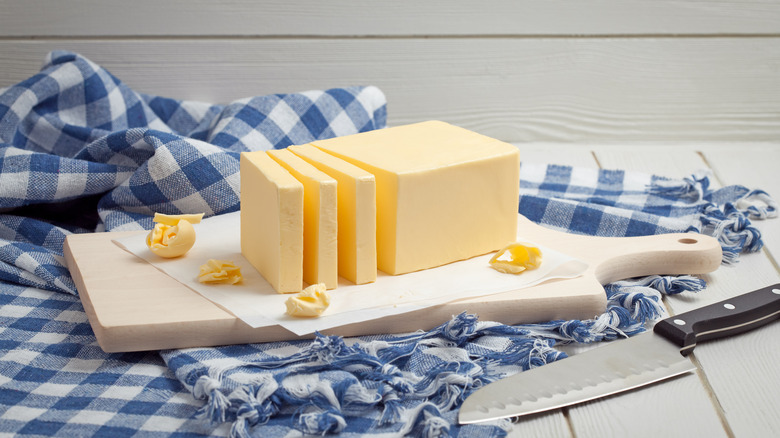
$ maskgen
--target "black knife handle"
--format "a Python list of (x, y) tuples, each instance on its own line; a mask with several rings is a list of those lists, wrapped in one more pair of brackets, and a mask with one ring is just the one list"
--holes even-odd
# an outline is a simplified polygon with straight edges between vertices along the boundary
[(780, 283), (766, 287), (662, 320), (655, 325), (653, 331), (680, 346), (682, 355), (687, 355), (692, 351), (697, 342), (712, 339), (722, 338), (753, 329), (771, 322), (780, 318)]

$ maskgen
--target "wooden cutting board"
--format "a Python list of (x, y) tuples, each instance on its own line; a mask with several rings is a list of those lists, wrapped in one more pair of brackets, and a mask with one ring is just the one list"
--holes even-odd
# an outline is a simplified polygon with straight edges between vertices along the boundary
[[(721, 263), (721, 248), (714, 238), (697, 234), (672, 234), (652, 236), (612, 238), (574, 235), (543, 228), (520, 215), (517, 235), (532, 236), (533, 242), (587, 262), (589, 266), (583, 275), (574, 279), (552, 280), (529, 288), (483, 297), (456, 301), (416, 311), (329, 329), (322, 333), (345, 336), (406, 332), (431, 329), (464, 311), (478, 315), (482, 321), (492, 320), (508, 324), (541, 322), (559, 319), (588, 319), (602, 313), (606, 306), (606, 296), (602, 285), (616, 280), (655, 274), (701, 274), (715, 271)], [(141, 259), (120, 248), (110, 240), (134, 234), (141, 236), (146, 232), (132, 232), (81, 234), (67, 236), (64, 248), (65, 258), (100, 346), (107, 352), (121, 352), (209, 346), (299, 339), (296, 335), (279, 326), (253, 328)]]

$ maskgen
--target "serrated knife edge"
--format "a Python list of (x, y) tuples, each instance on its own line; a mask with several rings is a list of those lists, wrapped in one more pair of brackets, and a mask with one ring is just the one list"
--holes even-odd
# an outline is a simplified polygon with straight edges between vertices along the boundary
[[(602, 380), (593, 384), (563, 387), (564, 392), (557, 390), (548, 390), (546, 394), (541, 394), (533, 399), (508, 398), (506, 404), (496, 400), (486, 404), (481, 404), (474, 406), (472, 411), (461, 411), (459, 419), (460, 424), (468, 424), (499, 419), (517, 415), (518, 408), (522, 408), (522, 415), (529, 415), (593, 400), (631, 390), (692, 372), (696, 369), (695, 365), (687, 359), (667, 366), (660, 366), (653, 369), (627, 375), (614, 375), (607, 381)], [(627, 383), (633, 377), (639, 378), (636, 383)], [(555, 398), (559, 398), (559, 402), (549, 402)], [(478, 410), (479, 415), (472, 419)], [(555, 386), (561, 388), (560, 384)]]
[(692, 371), (696, 368), (687, 356), (698, 342), (730, 336), (760, 327), (780, 318), (780, 283), (740, 295), (659, 321), (652, 330), (625, 340), (620, 340), (553, 363), (517, 374), (479, 388), (466, 399), (460, 409), (458, 421), (463, 424), (524, 415), (567, 406), (634, 389)]

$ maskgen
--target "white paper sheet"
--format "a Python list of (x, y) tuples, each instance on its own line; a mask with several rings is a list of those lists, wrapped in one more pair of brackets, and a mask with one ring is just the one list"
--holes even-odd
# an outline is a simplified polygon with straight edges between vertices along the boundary
[[(587, 269), (586, 263), (542, 246), (543, 262), (539, 268), (519, 275), (503, 274), (489, 267), (489, 254), (431, 269), (395, 276), (385, 274), (380, 271), (376, 282), (362, 285), (355, 285), (341, 278), (338, 288), (330, 291), (331, 305), (322, 316), (315, 318), (295, 318), (285, 314), (285, 302), (291, 295), (277, 293), (240, 253), (240, 214), (236, 212), (207, 219), (194, 226), (197, 234), (196, 244), (185, 256), (168, 260), (153, 254), (145, 245), (145, 236), (134, 236), (113, 240), (117, 245), (152, 264), (157, 268), (231, 313), (252, 327), (279, 325), (298, 335), (310, 334), (316, 331), (407, 312), (461, 299), (483, 296), (529, 287), (553, 278), (575, 278)], [(210, 285), (197, 282), (198, 268), (209, 259), (230, 260), (240, 267), (244, 278), (242, 283), (235, 285)], [(533, 239), (518, 235), (518, 240), (533, 243)]]

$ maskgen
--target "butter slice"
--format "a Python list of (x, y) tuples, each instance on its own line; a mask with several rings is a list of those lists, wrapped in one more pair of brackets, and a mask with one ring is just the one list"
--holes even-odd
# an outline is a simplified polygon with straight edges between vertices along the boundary
[(278, 293), (294, 293), (302, 290), (303, 238), (303, 202), (304, 190), (302, 184), (264, 151), (243, 152), (240, 159), (241, 207), (240, 213), (241, 227), (241, 250), (243, 255), (274, 288)]
[(519, 151), (513, 145), (439, 121), (430, 121), (312, 142), (317, 147), (362, 168), (375, 175), (377, 195), (377, 253), (378, 269), (390, 274), (400, 274), (434, 267), (494, 251), (516, 238), (517, 210), (519, 191)]
[(310, 284), (324, 283), (327, 289), (332, 289), (338, 287), (337, 224), (337, 181), (305, 161), (287, 149), (267, 151), (269, 155), (280, 164), (302, 184), (304, 189), (303, 262), (303, 282)]
[(377, 274), (376, 229), (376, 189), (375, 178), (372, 174), (330, 154), (326, 153), (311, 145), (289, 146), (288, 149), (337, 181), (338, 197), (338, 271), (340, 276), (356, 284), (363, 284), (375, 281)]

